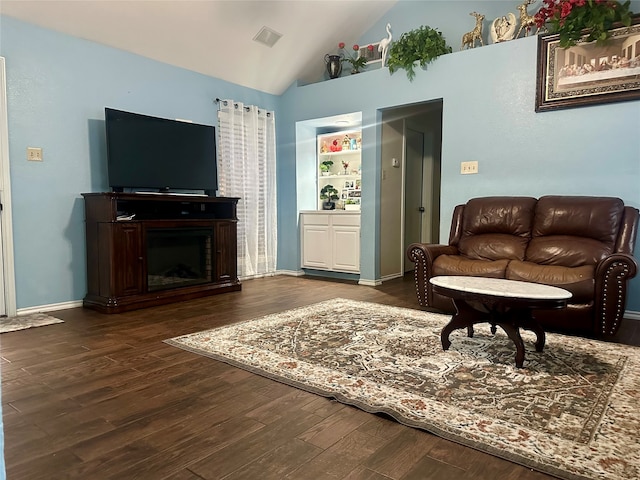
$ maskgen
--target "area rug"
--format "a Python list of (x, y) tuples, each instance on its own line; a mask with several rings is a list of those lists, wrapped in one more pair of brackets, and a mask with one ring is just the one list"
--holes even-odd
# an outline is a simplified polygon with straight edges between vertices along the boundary
[(12, 317), (0, 318), (0, 334), (10, 332), (36, 327), (44, 326), (59, 323), (63, 323), (63, 320), (53, 317), (43, 313), (33, 313), (35, 314), (30, 314)]
[(220, 328), (169, 339), (167, 343), (360, 408), (369, 412), (383, 412), (410, 426), (420, 428), (442, 437), (564, 479), (640, 479), (640, 348), (551, 334), (542, 353), (534, 352), (534, 335), (524, 332), (526, 355), (524, 368), (518, 369), (514, 365), (515, 346), (500, 329), (493, 336), (488, 326), (477, 325), (474, 337), (468, 338), (464, 329), (451, 334), (452, 345), (448, 351), (442, 351), (439, 333), (450, 317), (416, 310), (341, 299), (328, 301)]

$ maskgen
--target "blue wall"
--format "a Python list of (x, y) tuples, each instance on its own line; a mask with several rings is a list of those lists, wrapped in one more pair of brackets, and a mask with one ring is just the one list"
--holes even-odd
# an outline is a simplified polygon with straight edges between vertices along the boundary
[[(164, 117), (189, 119), (195, 122), (212, 125), (217, 124), (215, 98), (229, 98), (275, 110), (280, 98), (118, 50), (37, 27), (3, 15), (0, 19), (0, 54), (6, 58), (10, 166), (13, 210), (17, 307), (22, 308), (79, 300), (86, 294), (84, 211), (81, 193), (108, 190), (104, 130), (104, 106)], [(43, 147), (44, 162), (27, 162), (25, 153), (28, 146)]]
[[(564, 194), (620, 196), (630, 206), (640, 207), (640, 101), (601, 105), (541, 113), (534, 112), (536, 82), (537, 38), (531, 37), (459, 52), (461, 35), (473, 27), (473, 18), (465, 18), (469, 11), (494, 12), (487, 20), (514, 10), (518, 2), (489, 2), (446, 2), (446, 13), (451, 8), (458, 13), (456, 26), (448, 30), (437, 24), (444, 11), (445, 2), (409, 2), (401, 1), (362, 39), (361, 44), (377, 41), (384, 36), (384, 25), (390, 21), (396, 39), (403, 32), (424, 24), (440, 28), (455, 51), (417, 72), (415, 80), (410, 83), (402, 70), (390, 76), (387, 69), (379, 69), (300, 87), (293, 86), (284, 94), (279, 116), (282, 124), (278, 154), (279, 162), (280, 198), (296, 198), (295, 188), (307, 188), (296, 169), (295, 142), (295, 122), (360, 110), (363, 116), (363, 188), (361, 254), (361, 279), (370, 280), (378, 278), (377, 255), (379, 226), (377, 216), (380, 164), (378, 119), (382, 109), (443, 98), (442, 182), (440, 238), (447, 240), (453, 207), (475, 196)], [(299, 255), (296, 203), (280, 201), (279, 265), (284, 269), (298, 269)], [(640, 311), (640, 277), (632, 280), (627, 310)], [(459, 175), (460, 161), (479, 160), (479, 175)], [(639, 2), (633, 2), (632, 9), (640, 11)], [(640, 259), (640, 244), (635, 253)]]

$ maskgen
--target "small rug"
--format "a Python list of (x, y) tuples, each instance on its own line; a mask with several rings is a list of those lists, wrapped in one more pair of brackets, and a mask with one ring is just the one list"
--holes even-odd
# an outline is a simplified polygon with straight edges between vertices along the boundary
[(37, 327), (60, 323), (64, 321), (43, 313), (33, 313), (35, 314), (30, 314), (12, 317), (0, 318), (0, 334), (10, 332), (36, 327)]
[(635, 479), (640, 477), (640, 348), (552, 334), (548, 334), (544, 352), (534, 352), (535, 335), (523, 331), (526, 350), (524, 369), (514, 367), (515, 345), (501, 330), (492, 336), (488, 326), (477, 325), (474, 338), (467, 338), (465, 329), (454, 331), (450, 337), (452, 344), (448, 351), (442, 351), (439, 333), (451, 317), (416, 310), (341, 299), (335, 299), (233, 325), (169, 339), (167, 343), (360, 408), (369, 412), (384, 412), (405, 424), (564, 479)]

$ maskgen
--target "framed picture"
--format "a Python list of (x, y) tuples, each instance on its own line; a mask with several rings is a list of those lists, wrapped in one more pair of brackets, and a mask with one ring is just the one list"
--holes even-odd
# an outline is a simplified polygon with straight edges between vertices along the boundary
[[(382, 52), (378, 51), (379, 42), (375, 42), (377, 43), (368, 44), (360, 47), (357, 57), (359, 58), (363, 57), (367, 59), (367, 64), (369, 64), (377, 62), (381, 62), (382, 58)], [(371, 52), (368, 48), (369, 44), (373, 46), (373, 50)]]
[(348, 180), (344, 182), (344, 188), (346, 189), (350, 189), (354, 188), (354, 182), (349, 180)]
[(566, 49), (559, 47), (559, 35), (539, 35), (538, 42), (537, 87), (535, 108), (536, 112), (604, 103), (640, 99), (640, 19), (635, 17), (630, 27), (615, 28), (610, 31), (611, 36), (605, 45), (599, 46), (596, 42), (580, 43)]

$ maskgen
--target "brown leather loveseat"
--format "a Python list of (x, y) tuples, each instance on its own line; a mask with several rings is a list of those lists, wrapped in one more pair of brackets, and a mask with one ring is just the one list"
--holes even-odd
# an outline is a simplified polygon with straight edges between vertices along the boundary
[(558, 286), (570, 291), (573, 296), (565, 310), (536, 310), (533, 315), (546, 330), (589, 336), (614, 335), (619, 328), (625, 309), (627, 281), (636, 275), (637, 263), (632, 255), (637, 234), (639, 210), (625, 205), (621, 199), (609, 197), (568, 196), (545, 196), (538, 199), (527, 197), (495, 197), (475, 198), (454, 208), (449, 245), (413, 244), (408, 247), (407, 255), (415, 264), (416, 291), (420, 305), (451, 313), (456, 312), (451, 299), (435, 293), (428, 280), (432, 277), (442, 275), (463, 275), (510, 279)]

